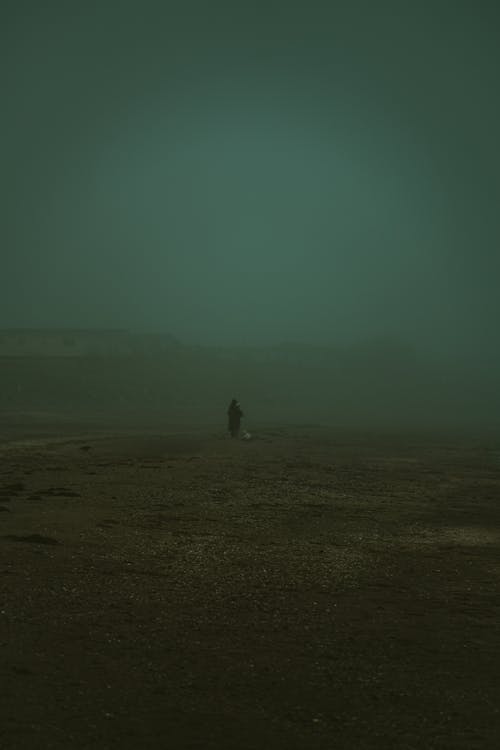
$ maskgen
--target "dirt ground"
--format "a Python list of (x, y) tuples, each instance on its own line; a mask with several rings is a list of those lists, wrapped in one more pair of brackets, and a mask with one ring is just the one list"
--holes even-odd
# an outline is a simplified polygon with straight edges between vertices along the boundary
[(224, 434), (92, 434), (3, 439), (0, 449), (0, 667), (3, 688), (0, 703), (0, 748), (185, 748), (314, 750), (318, 748), (448, 748), (468, 750), (500, 747), (500, 441), (496, 439), (350, 436), (310, 428), (264, 431), (251, 441), (229, 441)]

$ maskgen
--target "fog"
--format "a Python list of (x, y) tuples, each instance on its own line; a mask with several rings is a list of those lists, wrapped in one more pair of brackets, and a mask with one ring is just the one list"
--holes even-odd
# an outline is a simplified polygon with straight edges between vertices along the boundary
[[(344, 3), (189, 3), (131, 2), (6, 4), (1, 31), (2, 136), (0, 186), (3, 212), (0, 328), (114, 328), (174, 335), (182, 343), (183, 360), (164, 360), (152, 408), (168, 398), (212, 404), (213, 413), (234, 394), (252, 403), (256, 420), (267, 416), (356, 421), (386, 417), (414, 420), (497, 424), (500, 420), (498, 323), (500, 319), (499, 190), (499, 12), (494, 3), (360, 2)], [(2, 398), (12, 405), (29, 389), (21, 374), (11, 372)], [(140, 372), (142, 395), (160, 365), (148, 359)], [(120, 398), (142, 404), (134, 374)], [(85, 404), (89, 392), (83, 387), (68, 398)]]

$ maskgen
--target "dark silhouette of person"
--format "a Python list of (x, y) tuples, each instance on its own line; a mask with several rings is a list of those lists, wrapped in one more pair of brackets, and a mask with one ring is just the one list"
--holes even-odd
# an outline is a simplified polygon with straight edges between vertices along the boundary
[(241, 418), (243, 417), (243, 413), (240, 405), (237, 399), (233, 398), (230, 404), (227, 412), (228, 416), (228, 428), (232, 438), (237, 438), (239, 434)]

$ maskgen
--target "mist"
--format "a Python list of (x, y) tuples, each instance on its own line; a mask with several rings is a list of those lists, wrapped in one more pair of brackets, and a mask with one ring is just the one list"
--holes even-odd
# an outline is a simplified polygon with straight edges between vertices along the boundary
[[(381, 422), (390, 413), (394, 419), (499, 424), (500, 404), (495, 383), (500, 373), (497, 329), (500, 316), (498, 198), (500, 110), (497, 84), (500, 58), (498, 11), (493, 4), (378, 3), (235, 4), (90, 3), (77, 10), (66, 3), (25, 3), (5, 9), (1, 35), (3, 105), (0, 190), (3, 204), (1, 329), (118, 329), (175, 336), (182, 345), (159, 361), (149, 358), (122, 389), (100, 388), (102, 399), (143, 402), (148, 388), (154, 409), (167, 400), (205, 404), (211, 418), (235, 392), (252, 403), (255, 417)], [(39, 381), (31, 365), (28, 375), (12, 374), (3, 399), (13, 405)], [(87, 404), (89, 390), (82, 385), (67, 401)], [(106, 378), (99, 369), (93, 377), (102, 385)]]

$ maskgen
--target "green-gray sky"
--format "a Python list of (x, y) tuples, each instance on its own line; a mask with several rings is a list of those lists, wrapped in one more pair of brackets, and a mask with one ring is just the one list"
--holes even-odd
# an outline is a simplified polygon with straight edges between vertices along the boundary
[(493, 2), (265, 2), (46, 2), (3, 3), (1, 30), (2, 137), (0, 141), (2, 214), (1, 326), (113, 326), (170, 331), (184, 340), (203, 343), (250, 343), (295, 340), (326, 343), (391, 335), (422, 345), (486, 352), (494, 344), (500, 315), (499, 254), (500, 12)]

